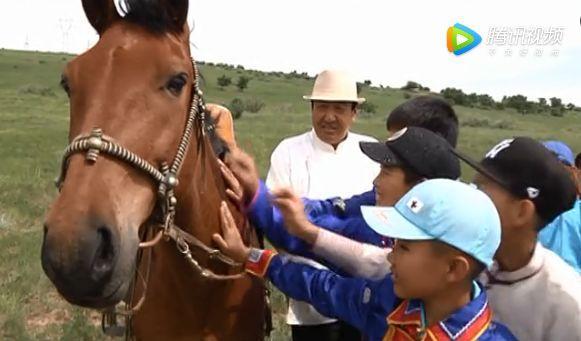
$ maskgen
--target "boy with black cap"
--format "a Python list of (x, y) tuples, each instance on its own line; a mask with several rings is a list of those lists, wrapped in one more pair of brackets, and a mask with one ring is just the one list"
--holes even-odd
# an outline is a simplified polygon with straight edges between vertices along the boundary
[(474, 183), (491, 197), (499, 213), (502, 225), (502, 238), (500, 246), (495, 256), (496, 264), (481, 277), (487, 289), (491, 306), (499, 321), (507, 325), (520, 340), (581, 340), (581, 277), (558, 256), (536, 241), (539, 230), (556, 217), (572, 207), (576, 197), (573, 181), (555, 156), (540, 143), (526, 136), (502, 141), (488, 152), (481, 162), (477, 163), (463, 155), (457, 154), (480, 173), (475, 176)]
[[(267, 278), (284, 293), (293, 298), (310, 303), (323, 314), (341, 319), (361, 330), (372, 340), (515, 340), (514, 336), (501, 324), (494, 322), (485, 291), (474, 279), (481, 269), (489, 265), (500, 242), (500, 221), (493, 203), (483, 192), (461, 182), (447, 179), (425, 180), (413, 188), (392, 207), (367, 206), (361, 210), (368, 224), (379, 233), (396, 239), (394, 249), (389, 256), (393, 271), (391, 276), (378, 281), (342, 277), (328, 270), (319, 270), (304, 264), (295, 263), (269, 250), (247, 249), (224, 202), (222, 206), (222, 236), (215, 234), (213, 238), (225, 254), (240, 262), (245, 262), (247, 271), (257, 276)], [(444, 200), (441, 193), (447, 193)]]

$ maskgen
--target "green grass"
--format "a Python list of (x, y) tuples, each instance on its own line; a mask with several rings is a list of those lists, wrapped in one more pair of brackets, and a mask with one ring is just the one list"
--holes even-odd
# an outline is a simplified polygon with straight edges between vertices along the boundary
[[(98, 314), (72, 307), (59, 298), (42, 271), (40, 265), (41, 228), (44, 212), (56, 192), (52, 184), (57, 173), (61, 153), (65, 145), (68, 127), (68, 100), (59, 87), (60, 74), (66, 62), (74, 56), (68, 55), (0, 50), (0, 251), (0, 339), (17, 340), (76, 340), (104, 339), (99, 329)], [(205, 80), (204, 89), (207, 102), (227, 104), (236, 96), (243, 99), (258, 98), (267, 104), (258, 114), (245, 113), (235, 124), (239, 144), (254, 155), (262, 174), (266, 174), (269, 156), (275, 146), (282, 138), (300, 133), (310, 128), (310, 106), (301, 98), (312, 88), (312, 80), (275, 77), (248, 71), (229, 70), (205, 65), (200, 68)], [(576, 151), (581, 151), (581, 113), (568, 113), (562, 118), (539, 115), (522, 116), (511, 110), (503, 111), (456, 107), (461, 121), (467, 124), (461, 127), (459, 148), (477, 159), (500, 139), (517, 135), (526, 135), (541, 139), (556, 138), (564, 140)], [(363, 95), (378, 107), (378, 114), (358, 118), (353, 130), (385, 139), (385, 118), (387, 113), (404, 100), (404, 91), (390, 89), (365, 89)], [(284, 322), (285, 300), (279, 292), (274, 292), (272, 299), (275, 312), (275, 330), (272, 340), (288, 339), (288, 331)], [(241, 93), (232, 85), (222, 90), (217, 85), (217, 78), (223, 74), (232, 77), (233, 83), (241, 75), (252, 77), (248, 89)], [(473, 127), (475, 121), (487, 119), (492, 127)], [(472, 172), (464, 167), (464, 177), (470, 180)]]

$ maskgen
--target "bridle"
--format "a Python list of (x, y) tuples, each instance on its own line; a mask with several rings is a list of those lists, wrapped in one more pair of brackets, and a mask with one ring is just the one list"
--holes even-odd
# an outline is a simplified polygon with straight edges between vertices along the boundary
[[(151, 248), (163, 238), (167, 240), (172, 239), (175, 243), (177, 249), (184, 257), (190, 265), (192, 269), (204, 278), (214, 280), (232, 280), (246, 276), (241, 264), (236, 262), (216, 249), (209, 247), (192, 235), (174, 224), (177, 201), (174, 191), (178, 183), (178, 176), (190, 143), (195, 127), (195, 122), (199, 121), (202, 134), (205, 134), (206, 109), (198, 82), (199, 76), (196, 64), (192, 58), (193, 71), (192, 90), (192, 98), (184, 131), (175, 156), (171, 164), (163, 163), (159, 169), (150, 163), (121, 145), (112, 138), (104, 134), (101, 128), (94, 128), (89, 134), (81, 135), (73, 139), (64, 152), (59, 176), (55, 182), (56, 186), (60, 190), (64, 181), (70, 157), (77, 153), (86, 152), (85, 160), (93, 165), (101, 153), (123, 162), (148, 175), (158, 186), (156, 204), (161, 213), (161, 217), (150, 219), (151, 223), (146, 226), (147, 230), (144, 236), (147, 236), (150, 228), (158, 230), (152, 239), (140, 242), (139, 249)], [(104, 330), (107, 323), (114, 329), (120, 327), (116, 325), (116, 315), (121, 315), (127, 318), (131, 316), (141, 308), (145, 299), (151, 258), (149, 254), (146, 276), (141, 278), (144, 286), (143, 293), (138, 303), (131, 307), (126, 304), (126, 309), (109, 308), (103, 314), (103, 324)], [(217, 260), (228, 266), (240, 269), (238, 273), (230, 275), (216, 274), (211, 270), (202, 266), (193, 256), (190, 247), (194, 247), (200, 250), (211, 260)], [(119, 334), (113, 330), (113, 334)]]

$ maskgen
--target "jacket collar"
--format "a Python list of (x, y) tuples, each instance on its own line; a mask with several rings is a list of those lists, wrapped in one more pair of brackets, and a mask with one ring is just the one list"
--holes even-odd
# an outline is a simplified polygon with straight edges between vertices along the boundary
[[(446, 319), (438, 323), (427, 328), (427, 337), (431, 336), (434, 339), (473, 340), (484, 332), (488, 327), (492, 319), (492, 314), (485, 291), (479, 287), (480, 293), (466, 305), (452, 314)], [(422, 305), (421, 300), (404, 300), (388, 317), (387, 320), (389, 326), (414, 327), (418, 330), (422, 325)]]
[(350, 132), (347, 132), (347, 135), (344, 140), (339, 143), (336, 150), (333, 146), (325, 142), (318, 137), (314, 129), (315, 128), (312, 128), (311, 133), (311, 137), (313, 145), (318, 149), (325, 152), (329, 152), (334, 153), (341, 152), (347, 145), (351, 143), (351, 136)]
[(539, 243), (537, 243), (533, 252), (533, 254), (528, 264), (517, 270), (510, 272), (499, 270), (499, 265), (495, 262), (490, 269), (484, 272), (482, 276), (482, 281), (487, 287), (496, 284), (503, 284), (507, 285), (522, 281), (532, 277), (538, 273), (543, 269), (545, 250), (543, 246)]

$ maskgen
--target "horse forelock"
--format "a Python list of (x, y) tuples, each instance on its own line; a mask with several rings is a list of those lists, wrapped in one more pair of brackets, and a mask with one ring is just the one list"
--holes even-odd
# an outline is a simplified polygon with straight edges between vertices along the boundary
[(124, 19), (145, 28), (153, 33), (160, 34), (168, 32), (176, 33), (180, 31), (183, 27), (176, 27), (175, 22), (171, 12), (167, 10), (165, 2), (158, 0), (121, 0), (121, 9), (124, 13)]

